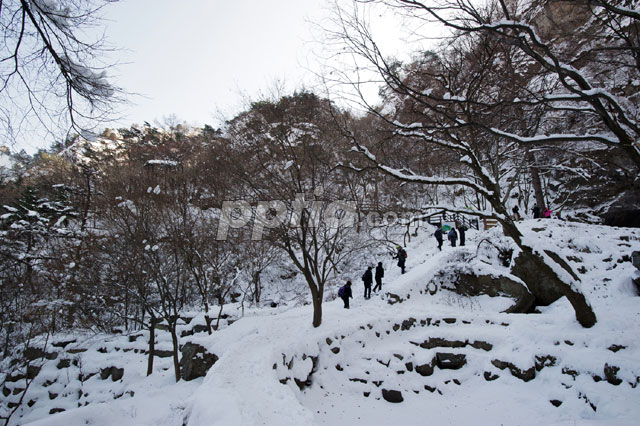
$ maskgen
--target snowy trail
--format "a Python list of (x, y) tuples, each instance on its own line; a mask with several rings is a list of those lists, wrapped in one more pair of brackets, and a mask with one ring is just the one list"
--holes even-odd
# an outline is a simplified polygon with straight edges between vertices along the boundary
[[(75, 425), (249, 426), (260, 425), (313, 426), (341, 424), (379, 426), (402, 422), (412, 424), (427, 418), (434, 425), (504, 424), (534, 426), (541, 423), (558, 426), (579, 425), (635, 425), (640, 408), (636, 403), (640, 389), (640, 366), (637, 361), (640, 337), (638, 299), (630, 287), (631, 266), (620, 259), (631, 245), (640, 248), (640, 233), (570, 224), (558, 227), (552, 222), (532, 222), (526, 226), (539, 229), (525, 233), (546, 243), (553, 230), (557, 252), (571, 258), (575, 269), (580, 270), (582, 286), (595, 307), (600, 320), (591, 330), (580, 327), (566, 298), (561, 299), (534, 315), (500, 313), (514, 302), (510, 298), (481, 296), (468, 298), (440, 290), (434, 296), (424, 291), (431, 277), (464, 250), (476, 255), (476, 232), (470, 232), (468, 246), (452, 248), (446, 244), (440, 253), (430, 235), (415, 240), (408, 248), (407, 274), (401, 275), (396, 263), (385, 257), (366, 259), (370, 265), (382, 260), (386, 268), (382, 293), (364, 301), (361, 271), (353, 271), (354, 297), (349, 310), (343, 309), (341, 300), (324, 300), (322, 323), (317, 329), (311, 326), (312, 310), (310, 305), (283, 310), (259, 309), (210, 336), (202, 332), (188, 339), (220, 357), (205, 378), (173, 384), (170, 370), (135, 382), (135, 397), (77, 408), (42, 419), (37, 425)], [(438, 370), (426, 378), (405, 366), (410, 361), (414, 367), (429, 362), (438, 351), (463, 353), (468, 357), (466, 367), (456, 371)], [(524, 371), (535, 366), (537, 356), (554, 356), (556, 364), (535, 372), (535, 379), (526, 383), (492, 363), (493, 359), (508, 361)], [(433, 338), (466, 341), (486, 341), (494, 346), (489, 352), (474, 347), (421, 349), (416, 343)], [(391, 404), (382, 398), (382, 387), (400, 390), (405, 398), (403, 404)], [(606, 364), (617, 366), (621, 383), (615, 386), (602, 379)], [(309, 387), (300, 390), (293, 379), (308, 377), (312, 356), (318, 361)], [(386, 292), (396, 294), (403, 302), (391, 304)], [(404, 327), (404, 321), (412, 319), (416, 326)], [(418, 325), (427, 318), (432, 326)], [(486, 372), (499, 378), (486, 379)], [(563, 402), (559, 408), (550, 401)], [(613, 352), (612, 345), (624, 348)]]
[(414, 252), (406, 274), (401, 275), (394, 263), (388, 266), (382, 292), (367, 301), (362, 298), (363, 285), (359, 282), (354, 283), (354, 299), (350, 310), (343, 309), (341, 300), (330, 301), (323, 304), (323, 324), (318, 328), (312, 328), (309, 308), (296, 308), (276, 316), (247, 317), (235, 323), (232, 329), (224, 330), (212, 339), (198, 342), (209, 347), (210, 351), (219, 355), (220, 359), (209, 372), (190, 402), (185, 416), (187, 426), (246, 426), (255, 425), (310, 426), (317, 424), (312, 413), (300, 403), (298, 391), (280, 383), (273, 365), (284, 353), (292, 351), (317, 353), (319, 344), (328, 336), (339, 332), (346, 333), (350, 330), (356, 330), (360, 325), (395, 316), (402, 318), (406, 313), (406, 306), (390, 307), (381, 295), (388, 291), (395, 291), (411, 285), (430, 273), (446, 255), (449, 249), (439, 253), (436, 246), (429, 244), (418, 252)]
[(265, 425), (304, 426), (313, 424), (313, 415), (300, 405), (295, 396), (290, 390), (279, 383), (272, 367), (274, 356), (274, 349), (278, 347), (277, 337), (287, 334), (288, 324), (282, 321), (265, 321), (262, 317), (242, 319), (237, 325), (235, 332), (227, 338), (216, 342), (216, 347), (229, 345), (230, 349), (226, 352), (211, 370), (191, 402), (193, 409), (187, 414), (189, 426), (221, 425), (232, 426)]

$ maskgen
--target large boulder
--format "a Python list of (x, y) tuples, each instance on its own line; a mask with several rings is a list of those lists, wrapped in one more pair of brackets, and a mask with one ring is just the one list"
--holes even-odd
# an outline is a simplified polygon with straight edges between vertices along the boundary
[(204, 377), (208, 371), (215, 363), (219, 358), (214, 354), (209, 353), (203, 346), (189, 342), (184, 345), (182, 349), (182, 355), (180, 363), (181, 378), (187, 381), (200, 377)]
[(449, 288), (458, 293), (468, 296), (476, 296), (484, 294), (488, 295), (492, 297), (504, 295), (515, 298), (515, 303), (504, 312), (509, 313), (525, 313), (530, 312), (534, 304), (535, 299), (528, 289), (520, 283), (508, 277), (504, 276), (477, 275), (470, 273), (461, 273), (456, 276), (454, 284), (456, 288)]
[(540, 269), (530, 256), (527, 256), (522, 253), (514, 259), (511, 273), (526, 283), (530, 291), (535, 296), (535, 304), (546, 306), (556, 301), (563, 296), (563, 294), (557, 283), (545, 275), (540, 273)]

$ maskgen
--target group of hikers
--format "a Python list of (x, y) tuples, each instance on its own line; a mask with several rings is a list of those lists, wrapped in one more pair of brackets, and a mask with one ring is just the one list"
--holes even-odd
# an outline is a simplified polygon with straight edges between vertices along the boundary
[[(438, 227), (434, 234), (438, 244), (438, 250), (442, 250), (444, 234), (446, 234), (451, 246), (455, 247), (459, 238), (460, 246), (465, 246), (466, 232), (469, 229), (463, 224), (459, 225), (456, 221), (456, 227), (452, 227), (447, 231), (443, 231), (441, 227)], [(373, 267), (369, 266), (362, 276), (362, 280), (364, 284), (364, 299), (370, 299), (374, 277), (376, 284), (373, 288), (374, 293), (382, 289), (382, 279), (384, 276), (384, 270), (382, 262), (379, 262), (375, 270), (375, 276), (372, 271)], [(349, 299), (353, 297), (351, 287), (353, 283), (349, 280), (346, 284), (339, 289), (338, 296), (343, 300), (345, 308), (349, 309)], [(392, 257), (398, 260), (397, 264), (403, 275), (405, 272), (405, 266), (407, 255), (405, 249), (398, 245), (396, 254)], [(533, 218), (550, 218), (552, 211), (546, 207), (542, 210), (535, 204), (532, 210)], [(517, 204), (512, 210), (514, 220), (520, 220), (521, 218)]]
[[(542, 210), (535, 203), (532, 210), (533, 217), (534, 219), (543, 218), (551, 218), (552, 214), (552, 210), (545, 206)], [(512, 208), (513, 216), (513, 220), (521, 220), (521, 216), (519, 210), (519, 206), (517, 205)], [(560, 213), (556, 215), (558, 219), (561, 219)]]
[(552, 210), (547, 207), (546, 207), (541, 211), (537, 204), (532, 208), (533, 217), (536, 218), (551, 218), (552, 212)]
[[(459, 233), (460, 246), (465, 246), (466, 238), (466, 232), (468, 229), (464, 224), (460, 225), (455, 224), (458, 226), (457, 233), (455, 227), (451, 227), (447, 233), (447, 237), (452, 247), (456, 247), (456, 243), (458, 239), (458, 235)], [(441, 252), (443, 243), (443, 236), (444, 234), (441, 228), (439, 228), (435, 231), (434, 235), (438, 243), (438, 248)]]
[[(362, 280), (364, 284), (364, 299), (370, 299), (374, 277), (376, 284), (373, 288), (374, 293), (382, 289), (382, 279), (384, 276), (384, 268), (382, 262), (379, 262), (375, 270), (375, 276), (372, 271), (373, 267), (369, 266), (362, 276)], [(338, 296), (344, 301), (344, 308), (349, 309), (349, 299), (353, 297), (351, 287), (352, 283), (349, 279), (346, 284), (338, 290)], [(405, 274), (405, 266), (407, 255), (406, 250), (402, 247), (398, 245), (397, 248), (397, 253), (392, 257), (398, 260), (397, 266), (401, 268), (401, 273)]]

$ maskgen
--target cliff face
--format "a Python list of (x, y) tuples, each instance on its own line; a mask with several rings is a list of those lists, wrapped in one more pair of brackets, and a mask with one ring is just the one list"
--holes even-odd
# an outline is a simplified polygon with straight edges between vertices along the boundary
[(589, 21), (592, 16), (591, 8), (588, 2), (580, 2), (565, 0), (550, 0), (542, 2), (534, 1), (533, 4), (537, 4), (539, 8), (532, 21), (537, 32), (545, 41), (553, 38), (574, 35), (576, 30)]

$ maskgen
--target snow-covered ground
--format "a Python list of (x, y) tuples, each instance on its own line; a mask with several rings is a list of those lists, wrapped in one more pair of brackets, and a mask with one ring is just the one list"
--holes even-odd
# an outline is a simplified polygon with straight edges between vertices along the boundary
[[(544, 220), (529, 220), (520, 224), (525, 237), (564, 256), (581, 279), (579, 285), (596, 311), (598, 323), (588, 330), (580, 327), (565, 297), (535, 314), (504, 314), (513, 301), (502, 297), (463, 297), (442, 289), (431, 295), (427, 290), (431, 277), (457, 253), (475, 254), (477, 242), (483, 238), (498, 239), (498, 229), (484, 233), (468, 232), (467, 247), (445, 247), (439, 253), (430, 230), (425, 230), (408, 246), (407, 274), (400, 275), (397, 267), (384, 257), (387, 270), (382, 293), (364, 301), (361, 281), (354, 280), (354, 299), (350, 310), (344, 309), (340, 300), (326, 300), (323, 306), (323, 324), (317, 328), (311, 327), (312, 309), (310, 305), (286, 309), (251, 309), (243, 318), (210, 336), (203, 332), (182, 339), (202, 345), (220, 358), (204, 378), (174, 383), (170, 357), (158, 359), (155, 374), (146, 378), (145, 335), (134, 339), (127, 336), (96, 336), (67, 345), (57, 359), (45, 364), (24, 399), (39, 401), (12, 424), (65, 425), (298, 425), (365, 425), (414, 424), (453, 425), (635, 425), (640, 415), (640, 300), (630, 279), (636, 271), (629, 260), (632, 251), (640, 249), (640, 231)], [(101, 380), (99, 370), (112, 365), (125, 368), (123, 378)], [(457, 369), (447, 368), (447, 354), (464, 355), (463, 365)], [(383, 399), (383, 391), (398, 391), (404, 400), (396, 404)], [(65, 357), (78, 361), (75, 368), (58, 369), (55, 364)], [(77, 373), (99, 373), (81, 382)], [(67, 351), (75, 347), (88, 349), (71, 356)], [(65, 408), (64, 412), (48, 415), (52, 408)], [(161, 338), (160, 348), (169, 343)], [(56, 392), (67, 395), (50, 398)]]

